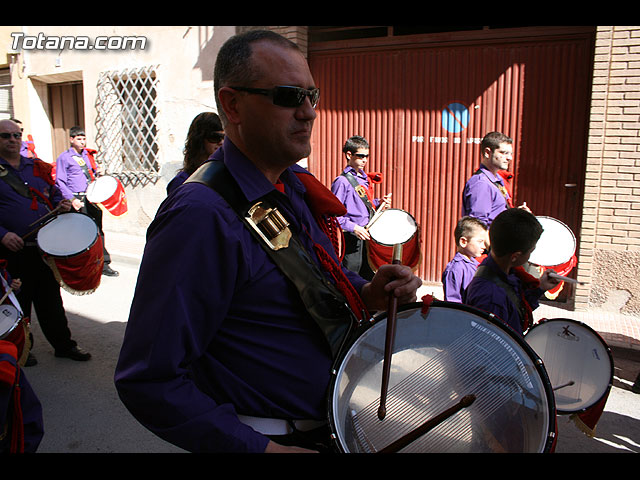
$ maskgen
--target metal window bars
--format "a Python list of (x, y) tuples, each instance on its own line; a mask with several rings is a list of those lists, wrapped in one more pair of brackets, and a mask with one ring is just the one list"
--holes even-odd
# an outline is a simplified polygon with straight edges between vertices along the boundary
[(101, 72), (98, 79), (96, 105), (97, 114), (96, 121), (97, 132), (96, 145), (104, 163), (107, 173), (118, 178), (125, 184), (133, 185), (155, 183), (159, 177), (160, 166), (158, 161), (157, 86), (157, 65), (122, 70)]

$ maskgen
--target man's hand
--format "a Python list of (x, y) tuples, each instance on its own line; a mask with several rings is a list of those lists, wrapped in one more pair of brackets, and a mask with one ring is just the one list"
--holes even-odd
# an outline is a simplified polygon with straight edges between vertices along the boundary
[(417, 289), (421, 287), (422, 283), (421, 279), (413, 274), (411, 268), (401, 265), (387, 264), (381, 266), (370, 283), (364, 285), (361, 292), (361, 297), (368, 309), (373, 310), (387, 310), (390, 295), (397, 296), (399, 304), (414, 302), (417, 298), (416, 295)]
[(354, 235), (361, 240), (370, 240), (370, 235), (368, 231), (364, 227), (356, 225), (354, 228)]
[(24, 247), (24, 242), (22, 238), (13, 232), (7, 232), (3, 237), (0, 243), (12, 252), (16, 252), (20, 250)]

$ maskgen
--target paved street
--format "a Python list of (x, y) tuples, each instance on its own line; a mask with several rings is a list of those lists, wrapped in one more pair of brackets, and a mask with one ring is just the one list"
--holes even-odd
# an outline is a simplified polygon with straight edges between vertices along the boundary
[[(81, 347), (91, 352), (94, 357), (88, 362), (78, 362), (54, 357), (52, 348), (43, 338), (36, 321), (33, 326), (36, 342), (33, 350), (39, 363), (24, 370), (44, 406), (45, 434), (38, 452), (110, 453), (129, 452), (168, 453), (182, 451), (161, 440), (141, 426), (126, 410), (118, 398), (113, 382), (113, 374), (126, 324), (138, 268), (135, 257), (119, 256), (111, 252), (115, 259), (113, 267), (121, 273), (117, 278), (103, 277), (99, 289), (91, 295), (73, 296), (65, 292), (63, 296), (73, 336)], [(612, 348), (616, 366), (615, 381), (604, 413), (598, 426), (596, 439), (587, 437), (565, 416), (559, 417), (559, 436), (557, 452), (614, 453), (640, 453), (640, 394), (631, 393), (630, 388), (640, 369), (640, 350)]]

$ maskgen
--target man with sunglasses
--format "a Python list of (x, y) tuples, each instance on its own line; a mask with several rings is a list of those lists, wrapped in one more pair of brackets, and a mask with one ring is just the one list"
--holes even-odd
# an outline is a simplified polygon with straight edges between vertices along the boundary
[(374, 273), (369, 265), (366, 253), (365, 242), (371, 238), (366, 227), (377, 208), (387, 209), (390, 204), (390, 194), (384, 197), (384, 199), (374, 198), (372, 185), (379, 174), (367, 174), (364, 169), (369, 157), (369, 144), (364, 137), (355, 135), (347, 139), (343, 147), (343, 152), (347, 161), (347, 165), (341, 174), (333, 181), (331, 189), (334, 194), (345, 206), (347, 211), (346, 215), (337, 218), (345, 234), (345, 252), (343, 263), (347, 269), (360, 274), (364, 278), (373, 279)]
[[(326, 207), (344, 209), (327, 188), (296, 163), (311, 154), (310, 139), (319, 95), (306, 60), (296, 45), (271, 31), (253, 31), (230, 38), (219, 51), (214, 74), (215, 95), (226, 136), (222, 147), (161, 205), (147, 233), (147, 243), (114, 380), (121, 399), (134, 416), (146, 427), (168, 441), (192, 452), (245, 452), (316, 451), (329, 446), (326, 405), (332, 367), (342, 334), (333, 338), (332, 331), (344, 332), (346, 322), (324, 330), (307, 298), (316, 294), (315, 287), (344, 296), (352, 316), (363, 319), (365, 309), (377, 310), (386, 308), (389, 293), (398, 296), (400, 303), (414, 300), (420, 282), (406, 266), (386, 265), (370, 283), (339, 265), (330, 234), (340, 227), (328, 221)], [(280, 227), (274, 235), (255, 214), (257, 210)], [(300, 260), (286, 266), (279, 261), (291, 254)], [(301, 280), (298, 271), (312, 273)], [(236, 208), (238, 203), (252, 208)]]
[(79, 348), (71, 336), (60, 292), (60, 287), (51, 269), (42, 259), (33, 236), (26, 235), (34, 230), (34, 224), (51, 210), (58, 206), (64, 212), (71, 210), (71, 201), (65, 199), (54, 183), (51, 173), (51, 165), (38, 159), (28, 158), (20, 155), (21, 141), (21, 129), (17, 124), (9, 120), (0, 120), (0, 211), (0, 256), (8, 260), (8, 270), (12, 277), (21, 279), (22, 285), (17, 297), (26, 316), (30, 316), (33, 305), (43, 334), (55, 350), (55, 356), (69, 358), (79, 361), (89, 360), (91, 355)]

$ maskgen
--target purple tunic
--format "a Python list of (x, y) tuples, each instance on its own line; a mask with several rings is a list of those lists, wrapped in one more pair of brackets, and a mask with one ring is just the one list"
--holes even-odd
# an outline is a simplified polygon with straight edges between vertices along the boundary
[(497, 215), (508, 208), (508, 204), (506, 199), (495, 184), (496, 182), (504, 186), (504, 180), (499, 176), (492, 174), (484, 165), (480, 165), (480, 173), (475, 174), (467, 181), (463, 191), (462, 205), (462, 216), (471, 216), (479, 219), (489, 226)]
[[(517, 309), (504, 290), (489, 279), (475, 276), (467, 288), (466, 295), (466, 304), (484, 311), (495, 315), (506, 324), (521, 335), (523, 334), (521, 322), (521, 318)], [(518, 278), (515, 274), (511, 273), (507, 276), (499, 268), (490, 255), (480, 264), (487, 266), (496, 272), (505, 281), (512, 286), (518, 296), (523, 288)], [(539, 298), (544, 293), (542, 289), (537, 288), (524, 290), (524, 296), (532, 309), (536, 309), (539, 305)]]
[(75, 193), (82, 193), (86, 191), (89, 182), (82, 168), (73, 157), (81, 157), (89, 170), (96, 174), (97, 172), (93, 169), (86, 150), (83, 151), (81, 156), (72, 146), (71, 148), (59, 155), (56, 161), (56, 183), (59, 188), (66, 199), (73, 199)]
[[(0, 239), (9, 231), (21, 236), (31, 231), (35, 227), (29, 227), (32, 223), (48, 213), (48, 209), (43, 202), (38, 201), (36, 210), (31, 209), (32, 201), (18, 193), (4, 181), (0, 180)], [(34, 175), (34, 159), (21, 156), (19, 169), (15, 169), (0, 157), (0, 163), (24, 182), (46, 196), (54, 207), (63, 199), (61, 192), (53, 185), (48, 184), (45, 180)]]
[(444, 300), (452, 302), (463, 303), (464, 293), (468, 285), (471, 281), (479, 265), (477, 260), (468, 257), (458, 252), (454, 257), (447, 265), (442, 275), (442, 280), (444, 292)]
[[(209, 187), (198, 183), (185, 183), (164, 201), (147, 232), (147, 241), (115, 378), (119, 395), (127, 407), (142, 424), (166, 440), (192, 452), (263, 452), (269, 439), (239, 421), (236, 414), (285, 419), (326, 419), (326, 401), (332, 360), (328, 344), (304, 308), (298, 294), (224, 200)], [(314, 221), (303, 198), (305, 189), (293, 172), (302, 168), (293, 165), (280, 176), (286, 190), (279, 207), (310, 252), (312, 240), (323, 245), (334, 257), (330, 242)], [(230, 173), (238, 182), (248, 200), (254, 201), (275, 188), (228, 139), (213, 155), (214, 161), (224, 161)], [(343, 268), (343, 270), (359, 292), (366, 281)]]
[[(344, 231), (353, 233), (355, 226), (358, 225), (363, 227), (368, 224), (370, 217), (368, 209), (347, 178), (340, 174), (333, 182), (331, 189), (334, 194), (345, 206), (347, 210), (347, 215), (338, 218), (338, 222)], [(358, 184), (364, 186), (366, 190), (369, 186), (369, 179), (365, 172), (362, 171), (358, 173), (352, 167), (348, 166), (344, 170), (344, 172), (350, 172), (354, 174)], [(380, 202), (376, 200), (373, 205), (375, 208)]]

